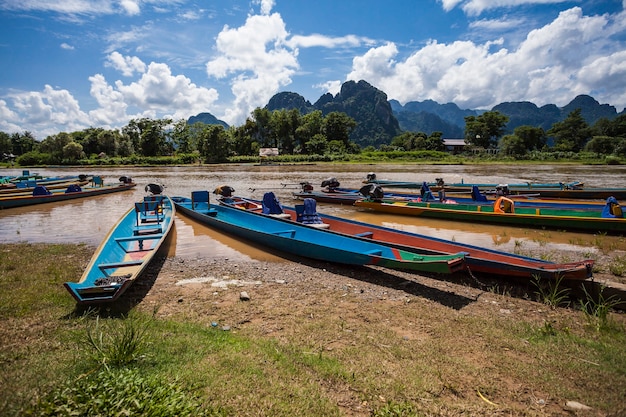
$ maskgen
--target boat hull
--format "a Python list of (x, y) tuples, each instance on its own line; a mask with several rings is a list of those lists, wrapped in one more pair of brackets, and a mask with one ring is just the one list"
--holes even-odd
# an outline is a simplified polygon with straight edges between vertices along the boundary
[(492, 206), (444, 205), (446, 204), (428, 203), (382, 202), (367, 200), (359, 200), (354, 203), (358, 207), (369, 209), (374, 211), (401, 215), (418, 216), (426, 218), (437, 218), (446, 220), (478, 222), (538, 228), (548, 228), (564, 230), (573, 230), (597, 233), (598, 232), (617, 234), (626, 233), (626, 218), (604, 218), (600, 216), (600, 212), (565, 210), (554, 210), (537, 208), (515, 208), (515, 213), (495, 213)]
[(214, 205), (207, 202), (194, 203), (191, 199), (183, 197), (172, 197), (179, 212), (199, 222), (225, 232), (279, 251), (318, 260), (351, 265), (375, 265), (395, 269), (408, 270), (431, 273), (449, 274), (462, 271), (464, 267), (463, 254), (446, 255), (433, 257), (409, 252), (362, 240), (328, 233), (324, 230), (305, 225), (226, 206)]
[(175, 207), (170, 198), (165, 196), (151, 196), (145, 198), (146, 203), (142, 202), (138, 205), (146, 210), (138, 210), (137, 206), (133, 207), (124, 214), (103, 240), (92, 257), (80, 280), (76, 282), (66, 282), (64, 286), (79, 304), (109, 303), (118, 299), (135, 281), (144, 271), (157, 254), (171, 232), (174, 223)]
[(25, 196), (21, 195), (12, 196), (4, 196), (0, 197), (0, 209), (4, 209), (18, 207), (49, 203), (69, 200), (101, 195), (129, 190), (137, 185), (134, 183), (123, 183), (119, 184), (106, 185), (99, 187), (95, 187), (83, 188), (82, 191), (76, 192), (66, 193), (61, 190), (60, 192), (51, 192), (53, 194), (36, 196), (30, 195)]
[[(590, 259), (580, 261), (564, 263), (556, 263), (476, 246), (398, 230), (390, 228), (324, 214), (319, 214), (324, 223), (329, 225), (329, 232), (336, 233), (373, 241), (396, 248), (429, 255), (437, 254), (466, 253), (465, 261), (468, 273), (472, 274), (493, 276), (502, 279), (512, 279), (528, 282), (537, 279), (559, 280), (584, 280), (592, 277), (594, 261)], [(283, 206), (283, 210), (293, 222), (296, 218), (295, 208)], [(253, 199), (252, 203), (259, 203)]]

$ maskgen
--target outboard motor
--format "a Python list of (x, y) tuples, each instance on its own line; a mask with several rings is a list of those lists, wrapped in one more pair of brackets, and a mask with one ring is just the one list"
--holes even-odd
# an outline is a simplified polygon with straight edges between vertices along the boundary
[(234, 193), (235, 189), (227, 185), (225, 185), (219, 187), (215, 189), (213, 193), (216, 194), (220, 195), (224, 197), (232, 197), (233, 193)]
[(160, 195), (163, 191), (163, 186), (162, 186), (158, 184), (151, 183), (147, 185), (146, 184), (145, 191), (148, 192), (149, 192), (154, 195)]
[(312, 192), (314, 188), (312, 184), (310, 182), (306, 181), (305, 182), (301, 182), (300, 185), (303, 192), (307, 192), (308, 193)]
[(340, 185), (339, 181), (335, 178), (329, 178), (321, 182), (321, 187), (328, 187), (329, 190), (331, 190), (340, 186)]
[(369, 184), (360, 188), (359, 193), (364, 196), (373, 199), (374, 201), (381, 200), (384, 196), (383, 190), (381, 186), (376, 184)]
[(121, 176), (118, 180), (124, 184), (128, 184), (132, 183), (132, 178), (127, 176)]
[(372, 172), (368, 173), (366, 177), (367, 181), (372, 181), (376, 179), (376, 174)]

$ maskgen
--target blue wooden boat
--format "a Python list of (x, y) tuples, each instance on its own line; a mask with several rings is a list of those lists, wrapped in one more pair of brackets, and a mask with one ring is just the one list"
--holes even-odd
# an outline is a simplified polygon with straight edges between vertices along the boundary
[(14, 195), (4, 195), (0, 196), (0, 209), (12, 208), (17, 207), (63, 201), (101, 195), (129, 190), (137, 185), (128, 177), (121, 177), (119, 183), (104, 184), (99, 186), (92, 186), (82, 187), (76, 184), (69, 185), (64, 189), (60, 189), (48, 190), (47, 187), (40, 185), (35, 187), (31, 193), (24, 195), (20, 194)]
[(66, 282), (64, 286), (76, 300), (79, 304), (102, 303), (113, 302), (131, 286), (147, 267), (157, 254), (170, 233), (174, 222), (175, 206), (169, 197), (162, 195), (150, 195), (137, 202), (126, 212), (109, 232), (97, 249), (79, 281), (75, 282)]
[[(537, 278), (553, 280), (584, 280), (592, 277), (594, 260), (590, 259), (565, 263), (557, 263), (471, 245), (404, 231), (324, 214), (318, 214), (321, 221), (329, 226), (328, 232), (364, 239), (399, 249), (430, 255), (439, 255), (466, 252), (465, 262), (469, 274), (488, 275), (506, 279), (512, 278), (528, 282)], [(286, 215), (289, 220), (294, 221), (298, 219), (297, 208), (282, 206), (272, 193), (266, 193), (262, 201), (252, 200), (236, 197), (229, 200), (220, 200), (222, 204), (227, 204), (239, 209), (250, 210), (259, 215)]]
[(330, 233), (312, 224), (308, 225), (291, 222), (277, 217), (265, 216), (257, 216), (253, 212), (222, 205), (210, 204), (208, 191), (194, 191), (190, 197), (172, 197), (178, 211), (200, 222), (225, 232), (279, 251), (318, 260), (351, 265), (375, 265), (388, 268), (433, 273), (450, 274), (464, 269), (464, 253), (441, 255), (425, 255), (388, 247), (378, 243)]

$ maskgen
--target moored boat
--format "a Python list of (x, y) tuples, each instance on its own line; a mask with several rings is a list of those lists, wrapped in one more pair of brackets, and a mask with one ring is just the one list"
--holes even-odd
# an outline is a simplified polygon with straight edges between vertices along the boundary
[(124, 176), (120, 178), (118, 183), (103, 184), (99, 186), (94, 186), (82, 187), (76, 184), (71, 184), (64, 189), (48, 190), (47, 187), (40, 185), (34, 188), (32, 192), (26, 195), (16, 194), (18, 195), (4, 195), (0, 196), (0, 209), (4, 209), (25, 206), (83, 198), (94, 196), (129, 190), (136, 186), (132, 179)]
[[(556, 263), (481, 247), (399, 230), (324, 214), (319, 214), (321, 221), (329, 226), (327, 230), (330, 232), (369, 240), (395, 248), (426, 254), (447, 254), (463, 252), (467, 253), (465, 261), (469, 274), (488, 275), (506, 279), (511, 278), (522, 280), (529, 282), (537, 278), (553, 280), (584, 280), (592, 277), (594, 261), (590, 259), (564, 263)], [(296, 221), (297, 213), (295, 208), (280, 205), (281, 212), (287, 215), (291, 221)], [(249, 206), (259, 205), (265, 206), (264, 201), (249, 200)], [(258, 214), (269, 210), (253, 210)]]
[(579, 210), (546, 208), (518, 207), (514, 201), (506, 197), (501, 197), (491, 205), (447, 204), (435, 202), (396, 201), (384, 199), (363, 199), (355, 202), (355, 206), (379, 212), (458, 221), (493, 223), (535, 228), (542, 227), (564, 230), (576, 230), (595, 233), (602, 232), (617, 234), (626, 233), (626, 221), (623, 217), (621, 207), (615, 198), (609, 198), (601, 210)]
[[(432, 192), (427, 184), (423, 183), (420, 193), (398, 192), (391, 192), (384, 190), (382, 186), (374, 184), (369, 184), (357, 189), (337, 187), (326, 187), (315, 191), (310, 183), (304, 182), (302, 186), (302, 190), (292, 193), (293, 197), (299, 199), (312, 198), (319, 202), (338, 204), (353, 205), (355, 201), (368, 197), (378, 199), (383, 198), (396, 201), (441, 202), (448, 204), (459, 204), (488, 205), (493, 204), (500, 195), (482, 193), (477, 186), (473, 186), (469, 193), (448, 193), (443, 190), (436, 193)], [(507, 195), (508, 198), (513, 199), (518, 207), (523, 207), (583, 210), (602, 210), (605, 204), (603, 200), (555, 199), (540, 198), (536, 195)]]
[(296, 223), (277, 217), (257, 215), (253, 212), (230, 206), (210, 204), (208, 191), (194, 191), (190, 197), (172, 197), (178, 212), (188, 216), (195, 220), (225, 232), (282, 252), (318, 260), (351, 265), (374, 265), (388, 268), (431, 273), (450, 274), (464, 270), (464, 253), (440, 255), (425, 255), (381, 245), (371, 241), (365, 241), (357, 238), (328, 233), (322, 228)]
[(163, 195), (158, 194), (145, 197), (128, 210), (112, 228), (96, 250), (82, 276), (78, 282), (66, 282), (64, 286), (76, 300), (80, 304), (113, 302), (131, 286), (155, 257), (170, 233), (174, 221), (175, 207), (170, 198)]
[[(588, 187), (582, 182), (577, 181), (566, 183), (561, 182), (555, 183), (502, 183), (498, 184), (492, 183), (483, 183), (479, 184), (469, 183), (445, 183), (442, 178), (437, 178), (435, 182), (426, 182), (432, 191), (437, 192), (442, 189), (448, 192), (470, 192), (473, 185), (475, 185), (483, 192), (489, 194), (527, 195), (531, 194), (537, 197), (546, 198), (573, 199), (605, 199), (612, 196), (618, 199), (626, 199), (626, 188), (620, 187)], [(410, 182), (404, 181), (382, 180), (376, 179), (375, 173), (369, 173), (364, 183), (369, 184), (376, 184), (390, 188), (411, 188), (420, 189), (425, 182)]]

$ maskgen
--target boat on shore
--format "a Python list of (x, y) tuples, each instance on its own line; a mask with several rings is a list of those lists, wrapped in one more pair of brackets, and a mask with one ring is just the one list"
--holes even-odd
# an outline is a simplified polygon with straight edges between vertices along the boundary
[(14, 195), (0, 195), (0, 209), (4, 209), (18, 207), (56, 202), (89, 197), (129, 190), (138, 185), (133, 182), (131, 178), (123, 176), (119, 178), (120, 183), (114, 183), (83, 187), (76, 184), (72, 184), (63, 189), (48, 190), (47, 187), (40, 185), (35, 187), (32, 192), (25, 195), (20, 194)]
[(491, 205), (450, 204), (432, 202), (396, 201), (384, 199), (364, 199), (355, 201), (355, 206), (378, 212), (466, 222), (479, 222), (538, 228), (549, 228), (563, 230), (575, 230), (587, 232), (619, 234), (626, 233), (626, 223), (620, 206), (616, 199), (612, 197), (608, 198), (602, 209), (594, 210), (581, 210), (523, 207), (518, 207), (514, 201), (506, 197), (501, 197)]
[[(590, 259), (564, 263), (556, 263), (543, 260), (428, 236), (319, 213), (319, 217), (323, 223), (328, 225), (328, 232), (376, 242), (380, 244), (395, 248), (429, 255), (438, 254), (467, 253), (465, 259), (466, 269), (469, 274), (493, 276), (502, 279), (513, 279), (529, 282), (535, 279), (560, 280), (575, 281), (588, 279), (592, 277), (594, 260)], [(230, 202), (221, 200), (221, 204), (231, 205), (236, 208), (246, 210), (246, 207), (253, 207), (252, 211), (258, 215), (266, 215), (270, 213), (274, 215), (285, 214), (289, 221), (297, 221), (297, 207), (282, 206), (279, 202), (267, 204), (266, 200), (271, 202), (272, 198), (264, 197), (263, 201), (252, 200), (236, 197)]]
[(128, 210), (112, 228), (96, 250), (82, 276), (78, 282), (65, 282), (64, 286), (79, 304), (109, 303), (119, 298), (140, 276), (157, 254), (170, 233), (174, 222), (175, 206), (169, 197), (158, 194), (145, 197)]
[(253, 210), (246, 210), (232, 206), (209, 203), (209, 191), (194, 191), (190, 197), (171, 197), (178, 212), (206, 225), (272, 249), (295, 255), (322, 261), (351, 265), (373, 265), (393, 269), (415, 271), (425, 273), (450, 274), (464, 270), (464, 253), (440, 255), (425, 255), (381, 245), (376, 242), (330, 233), (312, 223), (308, 224), (295, 223), (279, 217), (255, 214)]

